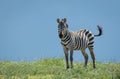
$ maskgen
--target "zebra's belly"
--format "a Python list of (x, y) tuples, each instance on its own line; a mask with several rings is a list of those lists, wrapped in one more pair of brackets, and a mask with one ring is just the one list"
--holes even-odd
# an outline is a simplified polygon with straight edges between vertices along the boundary
[(79, 42), (77, 45), (73, 43), (72, 42), (66, 45), (64, 44), (66, 43), (61, 42), (62, 45), (70, 50), (79, 50), (86, 49), (88, 46), (87, 42), (83, 42), (80, 44)]
[(76, 40), (75, 38), (74, 44), (74, 48), (72, 49), (76, 50), (80, 50), (85, 49), (88, 47), (88, 42), (89, 42), (87, 38), (77, 38)]
[(80, 50), (88, 48), (86, 47), (88, 46), (84, 47), (73, 48), (73, 50)]

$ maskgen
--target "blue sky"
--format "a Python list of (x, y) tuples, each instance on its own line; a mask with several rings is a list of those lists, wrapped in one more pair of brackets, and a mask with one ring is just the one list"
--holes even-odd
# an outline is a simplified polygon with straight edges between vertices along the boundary
[[(56, 19), (59, 18), (67, 18), (67, 22), (69, 26), (69, 29), (76, 31), (80, 29), (84, 29), (85, 28), (92, 31), (95, 35), (96, 34), (98, 33), (96, 25), (101, 25), (103, 28), (103, 36), (95, 38), (95, 46), (94, 51), (96, 56), (96, 60), (104, 62), (108, 61), (113, 62), (120, 62), (120, 50), (119, 44), (120, 38), (119, 34), (120, 26), (120, 1), (118, 0), (66, 0), (0, 0), (0, 60), (4, 60), (19, 61), (23, 60), (26, 61), (32, 61), (50, 57), (64, 57), (63, 49), (62, 48), (60, 44), (60, 39), (58, 38), (57, 29), (57, 24)], [(83, 61), (84, 59), (80, 51), (74, 51), (74, 60), (79, 61)], [(91, 60), (90, 54), (89, 56), (89, 60)], [(87, 53), (89, 54), (89, 52), (87, 49)]]

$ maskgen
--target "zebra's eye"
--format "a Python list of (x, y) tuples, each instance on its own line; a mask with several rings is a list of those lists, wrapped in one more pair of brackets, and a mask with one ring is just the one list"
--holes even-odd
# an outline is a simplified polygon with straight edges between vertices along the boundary
[(59, 25), (58, 26), (59, 29), (63, 29), (63, 26)]
[(61, 27), (61, 25), (58, 25), (59, 30)]

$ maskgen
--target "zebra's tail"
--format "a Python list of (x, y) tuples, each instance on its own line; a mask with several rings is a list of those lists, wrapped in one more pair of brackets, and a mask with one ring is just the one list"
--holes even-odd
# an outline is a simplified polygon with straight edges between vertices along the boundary
[(99, 33), (100, 34), (94, 35), (95, 37), (100, 36), (103, 34), (103, 30), (101, 26), (97, 25)]

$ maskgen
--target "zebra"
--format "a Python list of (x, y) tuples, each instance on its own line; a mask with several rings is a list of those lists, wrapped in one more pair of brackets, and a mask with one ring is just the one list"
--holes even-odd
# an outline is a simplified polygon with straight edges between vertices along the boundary
[(66, 69), (70, 68), (69, 67), (68, 54), (69, 49), (70, 51), (70, 60), (71, 68), (73, 68), (73, 51), (76, 50), (81, 50), (82, 53), (84, 57), (85, 62), (84, 63), (84, 67), (88, 66), (87, 65), (88, 60), (88, 56), (85, 50), (87, 48), (89, 49), (90, 53), (93, 63), (93, 68), (96, 68), (95, 61), (95, 57), (93, 49), (94, 45), (93, 46), (94, 42), (94, 37), (101, 36), (103, 31), (102, 28), (103, 27), (101, 27), (98, 25), (97, 25), (99, 33), (98, 35), (95, 35), (90, 31), (86, 29), (82, 29), (76, 32), (72, 31), (68, 29), (68, 25), (66, 21), (68, 20), (65, 18), (61, 20), (59, 18), (57, 19), (58, 27), (58, 34), (61, 41), (61, 44), (63, 48), (65, 56), (66, 64)]

